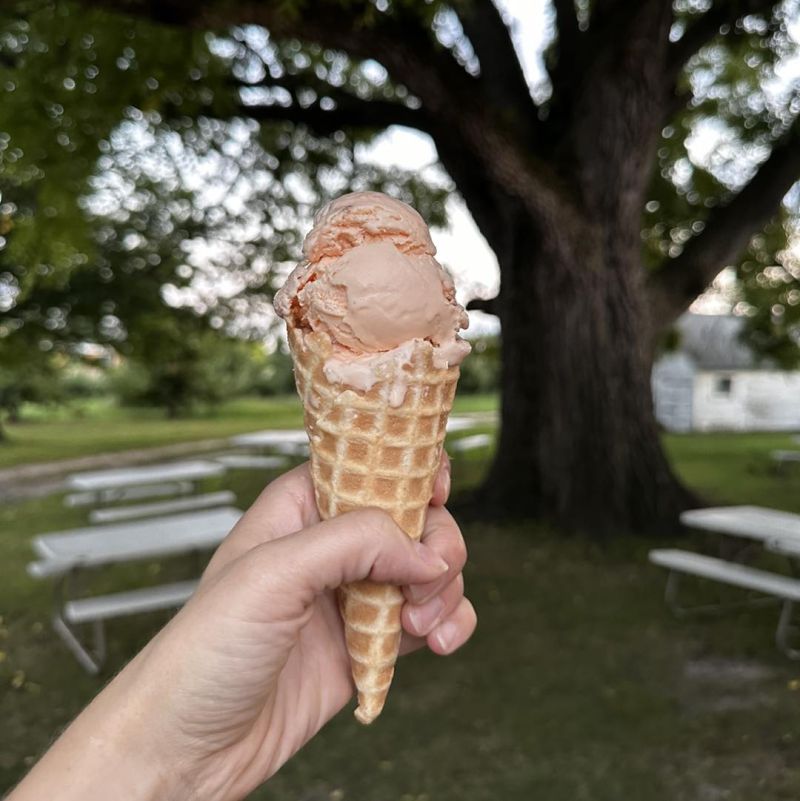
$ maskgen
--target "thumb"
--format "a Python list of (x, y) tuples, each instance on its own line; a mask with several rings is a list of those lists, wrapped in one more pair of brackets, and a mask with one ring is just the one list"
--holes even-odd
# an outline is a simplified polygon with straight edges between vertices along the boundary
[(375, 509), (367, 509), (347, 513), (254, 548), (242, 559), (250, 576), (240, 578), (244, 583), (255, 582), (268, 594), (279, 593), (285, 601), (291, 598), (304, 606), (309, 605), (315, 596), (346, 583), (367, 579), (382, 583), (402, 585), (431, 582), (447, 571), (448, 564), (431, 549), (419, 542), (412, 541), (385, 512)]
[(367, 579), (377, 582), (404, 585), (437, 578), (447, 571), (448, 565), (440, 556), (422, 543), (413, 541), (401, 530), (388, 513), (375, 509), (366, 509), (347, 513), (315, 525), (264, 546), (265, 567), (270, 570), (280, 570), (281, 574), (297, 587), (302, 586), (314, 594), (338, 587), (342, 584)]

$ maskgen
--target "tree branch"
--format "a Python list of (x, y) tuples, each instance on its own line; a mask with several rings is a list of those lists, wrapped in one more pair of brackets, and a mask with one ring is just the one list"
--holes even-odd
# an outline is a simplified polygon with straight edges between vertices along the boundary
[(586, 55), (579, 46), (582, 34), (578, 26), (577, 16), (573, 0), (553, 0), (556, 16), (557, 38), (554, 63), (548, 69), (552, 86), (551, 123), (557, 119), (561, 119), (571, 104), (571, 96), (575, 93), (578, 75), (583, 71)]
[[(253, 89), (283, 89), (289, 93), (293, 103), (288, 106), (276, 103), (242, 102), (236, 106), (237, 113), (259, 121), (282, 120), (306, 124), (320, 134), (328, 134), (343, 128), (384, 128), (394, 124), (429, 132), (430, 121), (423, 109), (380, 98), (364, 98), (321, 80), (314, 75), (287, 73), (277, 78), (269, 76), (255, 83), (231, 81), (234, 90)], [(304, 104), (300, 99), (304, 89), (316, 94), (316, 100)], [(325, 98), (336, 104), (329, 108), (325, 107)]]
[(538, 120), (526, 80), (507, 27), (499, 10), (491, 0), (473, 0), (470, 4), (458, 10), (458, 16), (480, 62), (481, 77), (485, 96), (489, 102), (501, 108), (505, 115), (512, 118), (521, 128), (524, 136), (533, 136), (538, 125)]
[(575, 4), (574, 0), (553, 0), (556, 17), (556, 24), (560, 47), (563, 45), (565, 51), (571, 52), (575, 52), (581, 33), (579, 28)]
[(520, 141), (516, 134), (488, 111), (479, 91), (480, 82), (461, 68), (452, 56), (435, 42), (432, 34), (409, 12), (373, 13), (367, 25), (361, 12), (375, 11), (369, 2), (352, 2), (344, 14), (339, 4), (330, 0), (319, 0), (310, 14), (289, 13), (279, 3), (247, 2), (221, 5), (210, 0), (147, 0), (80, 0), (86, 5), (110, 7), (184, 25), (209, 29), (225, 29), (238, 24), (255, 24), (265, 26), (273, 36), (299, 39), (338, 49), (355, 58), (377, 60), (386, 67), (394, 80), (406, 86), (421, 102), (423, 107), (440, 128), (449, 129), (449, 136), (460, 139), (474, 160), (497, 182), (519, 199), (533, 216), (540, 218), (545, 225), (557, 228), (565, 217), (576, 213), (572, 196), (552, 167), (531, 155), (528, 142)]
[(467, 310), (474, 310), (497, 316), (499, 317), (500, 299), (499, 295), (488, 299), (476, 298), (467, 303)]
[(775, 215), (784, 196), (800, 177), (800, 117), (797, 117), (791, 129), (773, 149), (770, 155), (760, 167), (754, 177), (726, 204), (717, 208), (710, 214), (702, 233), (689, 240), (681, 254), (664, 265), (649, 281), (649, 291), (657, 330), (667, 325), (685, 309), (711, 282), (722, 269), (736, 260), (748, 244), (753, 235), (762, 229)]
[(331, 109), (323, 109), (318, 101), (305, 107), (295, 103), (290, 106), (275, 104), (264, 105), (258, 104), (241, 104), (236, 107), (236, 113), (259, 122), (276, 121), (284, 121), (306, 125), (319, 135), (328, 135), (338, 130), (350, 128), (379, 129), (394, 125), (399, 125), (427, 132), (430, 126), (427, 117), (421, 110), (388, 101), (362, 101), (354, 96), (341, 96), (336, 99), (336, 106)]
[(485, 105), (476, 91), (479, 82), (463, 70), (450, 55), (434, 46), (427, 31), (407, 18), (386, 17), (365, 30), (359, 31), (338, 8), (319, 4), (315, 5), (315, 14), (290, 19), (271, 8), (255, 6), (253, 22), (264, 25), (273, 35), (294, 37), (338, 48), (359, 58), (373, 58), (384, 64), (394, 79), (402, 83), (421, 100), (423, 107), (440, 128), (449, 128), (449, 135), (463, 141), (473, 160), (481, 163), (488, 175), (519, 197), (534, 216), (542, 216), (549, 225), (558, 226), (562, 216), (572, 213), (569, 196), (551, 167), (531, 157), (527, 142), (521, 142), (512, 131), (487, 114)]

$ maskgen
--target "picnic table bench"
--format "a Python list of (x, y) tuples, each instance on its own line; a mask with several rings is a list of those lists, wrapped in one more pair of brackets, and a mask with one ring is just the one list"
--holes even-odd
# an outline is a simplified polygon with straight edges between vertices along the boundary
[(308, 453), (308, 437), (304, 429), (290, 429), (288, 430), (270, 430), (258, 431), (235, 436), (230, 439), (229, 443), (235, 447), (250, 448), (261, 450), (268, 449), (288, 455), (304, 455)]
[(71, 506), (98, 503), (191, 492), (195, 483), (203, 479), (222, 475), (226, 470), (226, 465), (208, 460), (193, 460), (161, 464), (76, 473), (68, 477), (66, 483), (68, 489), (77, 491), (65, 498), (65, 503)]
[(786, 465), (793, 463), (800, 463), (800, 450), (783, 450), (780, 449), (771, 451), (771, 459), (777, 463), (778, 468), (785, 468)]
[(447, 448), (448, 452), (464, 452), (481, 448), (490, 445), (493, 439), (491, 435), (484, 433), (482, 434), (475, 434), (460, 438), (448, 443)]
[[(682, 616), (694, 611), (704, 611), (722, 608), (723, 604), (707, 604), (690, 608), (681, 604), (678, 597), (681, 576), (688, 575), (709, 580), (758, 593), (761, 597), (742, 601), (743, 604), (777, 602), (782, 605), (775, 634), (776, 645), (790, 658), (800, 659), (800, 649), (793, 647), (791, 641), (796, 628), (792, 621), (795, 607), (800, 601), (800, 578), (755, 568), (741, 563), (678, 549), (654, 549), (648, 555), (649, 562), (669, 570), (664, 599), (675, 614)], [(766, 550), (786, 556), (791, 560), (800, 560), (800, 515), (761, 507), (745, 505), (688, 510), (681, 515), (681, 522), (691, 528), (761, 543)]]
[[(56, 578), (53, 627), (83, 667), (90, 673), (97, 673), (105, 660), (105, 638), (103, 624), (109, 618), (178, 607), (190, 597), (196, 582), (188, 581), (99, 596), (73, 598), (71, 592), (75, 577), (80, 571), (112, 564), (155, 558), (162, 558), (213, 549), (223, 540), (242, 514), (240, 510), (231, 506), (197, 512), (61, 531), (37, 536), (31, 543), (38, 559), (28, 565), (28, 573), (35, 578)], [(93, 642), (91, 646), (84, 644), (75, 626), (84, 623), (93, 624)]]
[[(229, 441), (232, 446), (242, 448), (250, 448), (258, 450), (269, 450), (288, 455), (306, 455), (309, 449), (307, 432), (303, 429), (274, 430), (270, 429), (233, 436)], [(450, 432), (467, 430), (476, 426), (477, 422), (472, 418), (461, 416), (454, 416), (447, 419), (446, 430)]]
[(89, 515), (89, 522), (94, 523), (110, 523), (124, 520), (137, 519), (191, 511), (229, 505), (236, 501), (236, 496), (234, 492), (225, 490), (166, 501), (122, 506), (92, 510)]
[(229, 469), (238, 470), (274, 470), (285, 466), (287, 462), (287, 457), (282, 455), (257, 455), (245, 453), (241, 454), (221, 454), (212, 458)]

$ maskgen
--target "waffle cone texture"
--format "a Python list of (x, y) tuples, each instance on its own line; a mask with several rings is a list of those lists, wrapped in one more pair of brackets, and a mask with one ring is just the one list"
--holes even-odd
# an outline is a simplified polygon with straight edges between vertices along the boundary
[[(432, 363), (433, 348), (422, 342), (413, 351), (409, 364), (396, 366), (395, 375), (389, 373), (364, 393), (328, 379), (323, 366), (333, 353), (330, 337), (288, 324), (288, 331), (298, 391), (303, 401), (306, 430), (310, 439), (311, 468), (318, 509), (323, 520), (358, 508), (377, 507), (387, 512), (411, 539), (420, 540), (441, 456), (447, 420), (453, 401), (459, 373), (459, 367), (436, 368)], [(357, 720), (365, 724), (371, 723), (382, 711), (392, 679), (400, 645), (403, 596), (398, 587), (365, 581), (342, 586), (339, 591), (339, 603), (345, 627), (346, 643), (358, 696)], [(392, 395), (397, 395), (398, 370), (404, 371), (401, 379), (406, 388), (400, 406), (391, 406)]]

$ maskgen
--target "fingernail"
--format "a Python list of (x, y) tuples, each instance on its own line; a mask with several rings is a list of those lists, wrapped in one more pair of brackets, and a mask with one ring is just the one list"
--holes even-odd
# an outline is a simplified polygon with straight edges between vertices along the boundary
[(451, 487), (451, 472), (449, 462), (446, 462), (446, 468), (444, 472), (444, 495), (446, 499), (449, 498)]
[(427, 546), (420, 542), (415, 542), (414, 544), (418, 557), (424, 562), (432, 567), (436, 567), (440, 573), (446, 572), (449, 568), (445, 560)]
[(454, 622), (448, 621), (439, 626), (435, 633), (434, 637), (441, 650), (446, 651), (450, 650), (454, 642), (458, 632), (457, 626)]
[(422, 606), (415, 606), (409, 607), (409, 619), (415, 631), (418, 635), (423, 636), (430, 632), (433, 628), (438, 620), (445, 606), (444, 602), (438, 595)]

